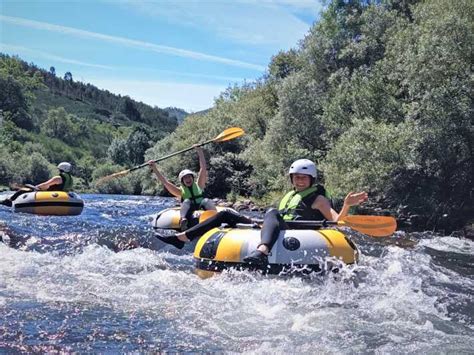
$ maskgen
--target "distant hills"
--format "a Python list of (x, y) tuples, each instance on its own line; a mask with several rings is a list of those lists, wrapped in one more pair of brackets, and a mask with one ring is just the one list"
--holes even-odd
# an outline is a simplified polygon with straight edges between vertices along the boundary
[(167, 112), (168, 112), (169, 116), (172, 117), (176, 117), (178, 124), (182, 123), (184, 121), (185, 117), (189, 115), (185, 110), (179, 108), (173, 107), (169, 107), (162, 109)]
[(60, 77), (53, 66), (48, 71), (26, 62), (17, 57), (0, 53), (0, 120), (1, 124), (0, 137), (0, 185), (6, 185), (13, 181), (19, 183), (30, 182), (34, 183), (46, 178), (50, 175), (54, 165), (62, 161), (72, 161), (79, 179), (79, 186), (86, 190), (93, 179), (94, 171), (99, 167), (109, 166), (112, 170), (122, 166), (128, 166), (142, 163), (145, 151), (155, 143), (174, 131), (187, 114), (184, 110), (177, 108), (160, 109), (134, 100), (127, 96), (116, 95), (106, 90), (102, 90), (88, 83), (74, 81), (74, 73), (68, 72)]

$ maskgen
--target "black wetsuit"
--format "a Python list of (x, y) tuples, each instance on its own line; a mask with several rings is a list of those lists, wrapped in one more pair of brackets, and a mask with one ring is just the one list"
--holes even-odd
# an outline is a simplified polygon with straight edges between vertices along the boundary
[(253, 223), (251, 219), (231, 210), (225, 210), (219, 212), (215, 215), (211, 217), (203, 222), (185, 231), (186, 237), (190, 240), (192, 240), (203, 235), (203, 234), (212, 229), (219, 226), (224, 223), (229, 225), (231, 227), (235, 227), (237, 223), (249, 224)]
[[(272, 208), (267, 211), (264, 217), (264, 221), (261, 232), (261, 243), (267, 246), (270, 251), (278, 238), (281, 230), (289, 229), (283, 217), (285, 212)], [(303, 198), (295, 210), (297, 217), (293, 220), (311, 220), (320, 221), (326, 219), (319, 210), (315, 210), (311, 207), (315, 200), (320, 195), (325, 195), (325, 191), (322, 186), (318, 186), (318, 189), (313, 193)], [(307, 229), (308, 227), (303, 226), (299, 227), (297, 225), (292, 227), (292, 229)]]

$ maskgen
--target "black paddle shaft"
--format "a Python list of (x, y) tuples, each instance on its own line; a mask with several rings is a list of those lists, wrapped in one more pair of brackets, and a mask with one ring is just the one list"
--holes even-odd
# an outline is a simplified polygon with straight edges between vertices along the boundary
[[(193, 149), (197, 146), (199, 146), (199, 147), (210, 143), (214, 141), (216, 139), (212, 139), (203, 143), (198, 144), (195, 146), (190, 147), (179, 151), (175, 152), (163, 157), (153, 160), (155, 163), (169, 158), (191, 150)], [(128, 172), (131, 172), (139, 169), (144, 167), (148, 165), (148, 162), (142, 164), (129, 169)]]
[[(310, 228), (321, 227), (326, 227), (332, 225), (338, 225), (338, 222), (324, 220), (320, 221), (304, 220), (292, 220), (290, 221), (285, 221), (288, 227), (306, 227)], [(256, 223), (263, 223), (263, 219), (251, 219)]]

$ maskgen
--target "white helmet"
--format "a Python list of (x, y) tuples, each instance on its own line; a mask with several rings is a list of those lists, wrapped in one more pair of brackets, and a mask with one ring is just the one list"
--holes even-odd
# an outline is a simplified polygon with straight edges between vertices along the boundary
[(178, 178), (179, 176), (179, 181), (182, 181), (183, 177), (187, 175), (192, 175), (195, 179), (195, 173), (192, 171), (188, 169), (185, 169), (180, 172)]
[(57, 167), (58, 169), (67, 173), (69, 173), (71, 171), (72, 167), (70, 163), (66, 162), (62, 162), (57, 165)]
[(308, 159), (301, 159), (294, 161), (291, 165), (289, 170), (289, 174), (302, 174), (309, 175), (315, 179), (316, 179), (317, 175), (317, 171), (316, 166), (314, 162)]

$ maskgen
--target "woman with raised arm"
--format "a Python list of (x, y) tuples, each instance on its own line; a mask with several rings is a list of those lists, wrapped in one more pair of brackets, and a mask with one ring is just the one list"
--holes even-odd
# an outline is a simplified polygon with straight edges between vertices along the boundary
[(281, 230), (288, 229), (285, 221), (297, 220), (338, 221), (347, 215), (350, 207), (361, 203), (367, 200), (368, 196), (366, 192), (350, 193), (345, 198), (343, 207), (339, 213), (334, 210), (323, 186), (315, 183), (317, 178), (317, 172), (316, 165), (311, 160), (305, 159), (298, 159), (290, 166), (289, 175), (293, 189), (286, 194), (280, 202), (278, 209), (271, 209), (266, 212), (261, 232), (261, 242), (256, 249), (243, 259), (244, 261), (258, 265), (266, 264), (268, 261), (268, 256), (279, 235)]
[[(368, 197), (366, 192), (355, 193), (351, 192), (345, 198), (343, 207), (339, 213), (334, 210), (323, 186), (315, 183), (317, 176), (316, 166), (311, 160), (305, 159), (296, 160), (291, 166), (289, 172), (293, 189), (285, 195), (281, 201), (278, 209), (271, 208), (265, 215), (261, 233), (261, 242), (255, 251), (246, 257), (244, 261), (259, 265), (267, 263), (268, 255), (279, 235), (281, 230), (288, 229), (286, 222), (292, 220), (338, 221), (347, 215), (350, 207), (366, 201)], [(214, 216), (184, 232), (169, 236), (157, 236), (157, 238), (180, 249), (184, 247), (185, 243), (201, 236), (208, 231), (225, 223), (234, 228), (238, 223), (247, 224), (254, 224), (253, 220), (238, 213), (229, 210), (219, 212)], [(308, 228), (304, 226), (292, 228), (296, 229)]]
[(203, 150), (200, 146), (195, 145), (194, 147), (198, 154), (200, 169), (196, 180), (196, 174), (192, 171), (188, 169), (185, 169), (180, 172), (178, 177), (181, 185), (179, 187), (172, 183), (159, 171), (155, 162), (151, 159), (148, 163), (159, 181), (163, 184), (170, 194), (181, 199), (180, 220), (180, 229), (183, 231), (187, 229), (190, 225), (198, 223), (198, 220), (193, 218), (193, 212), (200, 209), (207, 210), (216, 210), (214, 203), (209, 199), (204, 197), (204, 189), (208, 179), (207, 166)]

